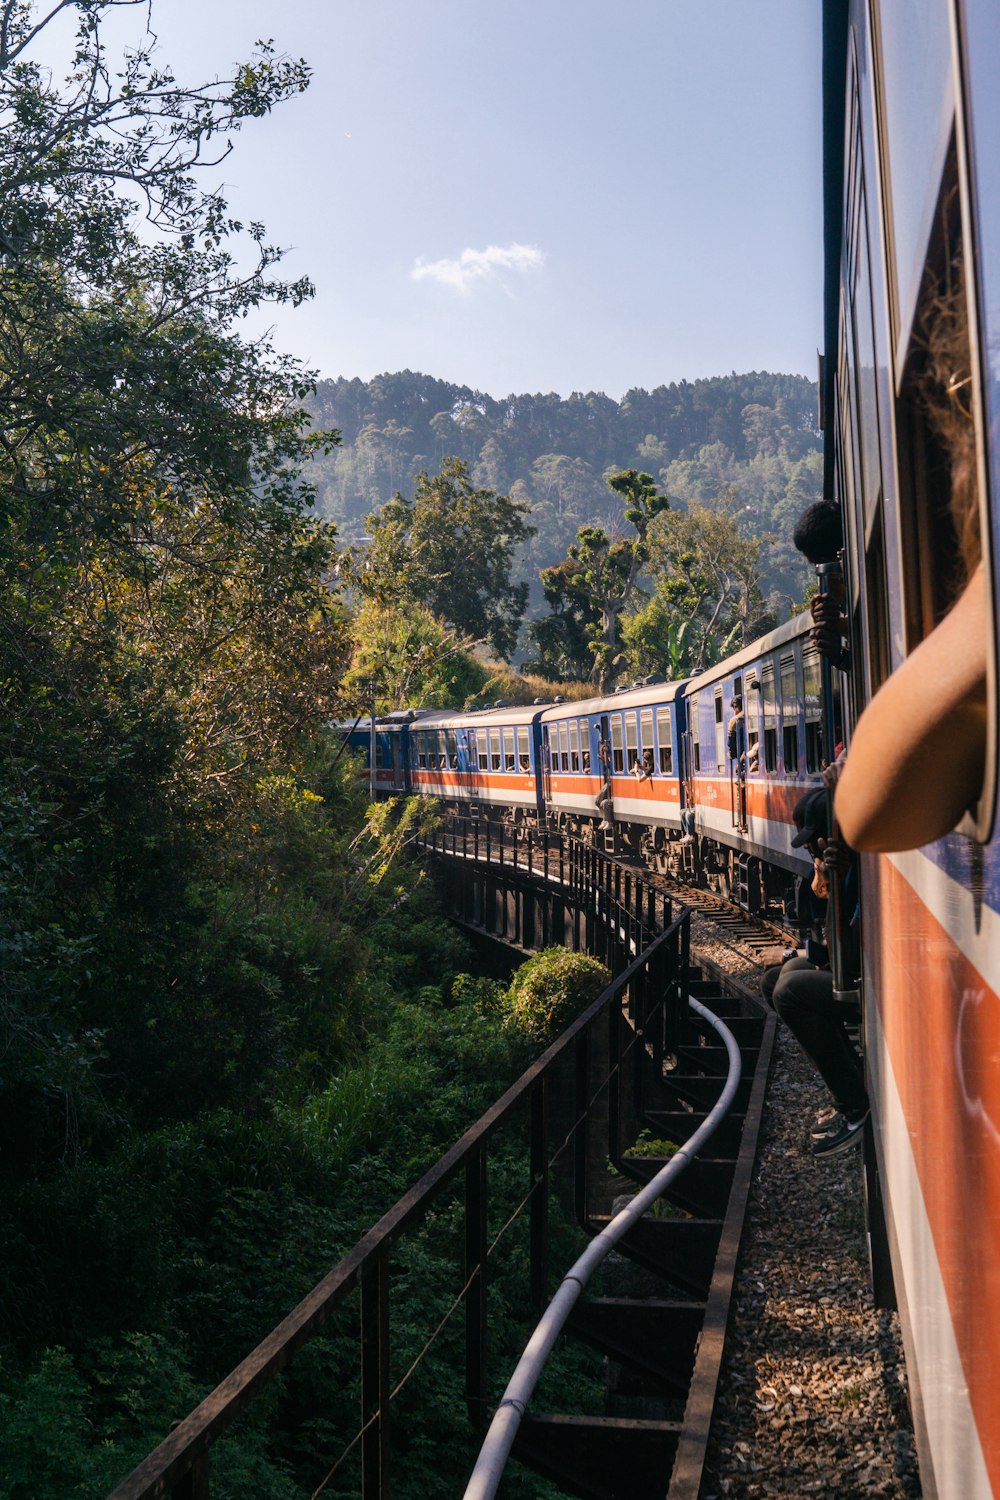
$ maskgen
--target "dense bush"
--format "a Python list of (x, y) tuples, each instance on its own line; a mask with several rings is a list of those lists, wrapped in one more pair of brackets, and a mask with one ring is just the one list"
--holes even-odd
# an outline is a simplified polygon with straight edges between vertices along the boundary
[(502, 1005), (507, 1027), (539, 1042), (549, 1042), (610, 984), (611, 975), (605, 966), (589, 956), (560, 948), (550, 948), (536, 954), (521, 966), (503, 1000)]

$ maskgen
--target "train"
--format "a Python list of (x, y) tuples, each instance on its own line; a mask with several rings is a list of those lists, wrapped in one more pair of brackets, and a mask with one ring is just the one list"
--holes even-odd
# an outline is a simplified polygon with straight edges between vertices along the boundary
[(652, 677), (606, 696), (521, 706), (502, 704), (471, 711), (416, 709), (363, 719), (342, 728), (352, 746), (368, 756), (374, 739), (374, 790), (381, 795), (421, 795), (436, 798), (445, 810), (500, 823), (520, 836), (555, 829), (643, 859), (653, 871), (697, 879), (741, 900), (752, 912), (776, 905), (790, 910), (801, 880), (812, 873), (811, 859), (793, 846), (795, 804), (819, 783), (825, 760), (821, 664), (808, 614), (802, 614), (697, 676), (674, 683)]
[[(789, 885), (809, 873), (809, 862), (791, 843), (796, 800), (820, 782), (833, 745), (850, 759), (855, 730), (877, 709), (880, 690), (949, 616), (967, 530), (976, 531), (987, 635), (966, 648), (986, 655), (981, 784), (955, 827), (913, 847), (883, 846), (860, 852), (861, 1044), (872, 1111), (863, 1156), (870, 1216), (875, 1300), (899, 1310), (924, 1494), (946, 1500), (1000, 1497), (1000, 847), (996, 827), (998, 756), (997, 626), (1000, 612), (1000, 214), (1000, 12), (991, 0), (823, 0), (824, 330), (819, 379), (825, 494), (841, 514), (845, 667), (824, 673), (807, 613), (685, 682), (646, 681), (605, 697), (463, 713), (416, 710), (356, 727), (377, 745), (377, 782), (382, 791), (423, 793), (522, 831), (552, 826), (632, 851), (660, 870), (718, 882), (751, 907), (788, 899)], [(923, 793), (955, 773), (948, 748), (904, 792), (918, 813)], [(911, 729), (904, 709), (895, 737), (901, 755)], [(974, 497), (963, 515), (958, 504), (963, 487)]]

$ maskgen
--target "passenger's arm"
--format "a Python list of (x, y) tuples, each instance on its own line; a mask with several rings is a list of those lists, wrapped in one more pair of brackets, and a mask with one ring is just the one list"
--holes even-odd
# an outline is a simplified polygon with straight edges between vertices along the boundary
[(987, 732), (986, 691), (986, 657), (989, 623), (984, 570), (981, 563), (953, 609), (888, 679), (859, 718), (836, 789), (835, 814), (845, 840), (855, 849), (888, 852), (920, 847), (952, 830), (980, 793), (983, 779)]

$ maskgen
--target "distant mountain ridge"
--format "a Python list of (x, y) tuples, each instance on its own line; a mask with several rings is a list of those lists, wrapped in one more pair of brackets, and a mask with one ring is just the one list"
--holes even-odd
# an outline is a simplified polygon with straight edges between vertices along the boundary
[(363, 532), (364, 518), (398, 491), (409, 494), (421, 469), (433, 473), (451, 455), (465, 460), (476, 483), (528, 503), (536, 533), (521, 559), (521, 573), (535, 588), (539, 569), (562, 559), (579, 526), (593, 521), (613, 525), (618, 510), (604, 480), (607, 473), (633, 466), (650, 472), (678, 507), (724, 504), (739, 513), (742, 530), (776, 538), (769, 550), (768, 591), (789, 600), (800, 597), (809, 576), (789, 541), (796, 516), (821, 494), (822, 464), (815, 383), (801, 376), (755, 372), (671, 383), (652, 390), (632, 389), (619, 402), (601, 393), (511, 395), (501, 398), (408, 370), (361, 379), (322, 380), (309, 404), (318, 426), (338, 428), (342, 446), (313, 466), (319, 511), (337, 523), (345, 541)]

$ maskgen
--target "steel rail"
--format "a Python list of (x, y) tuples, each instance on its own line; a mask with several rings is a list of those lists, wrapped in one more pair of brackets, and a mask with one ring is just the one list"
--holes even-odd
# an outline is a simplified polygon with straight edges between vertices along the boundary
[(689, 1164), (729, 1111), (741, 1079), (742, 1065), (738, 1044), (727, 1026), (691, 996), (688, 1006), (719, 1033), (727, 1048), (730, 1069), (720, 1098), (697, 1130), (671, 1160), (591, 1242), (564, 1277), (532, 1335), (506, 1389), (489, 1428), (464, 1495), (464, 1500), (494, 1500), (526, 1408), (553, 1348), (588, 1281), (615, 1246)]

